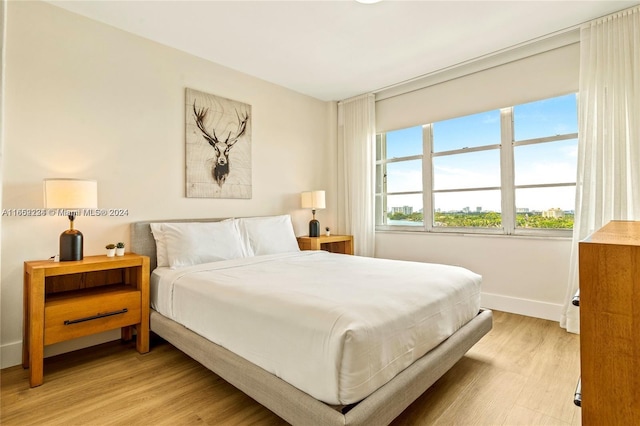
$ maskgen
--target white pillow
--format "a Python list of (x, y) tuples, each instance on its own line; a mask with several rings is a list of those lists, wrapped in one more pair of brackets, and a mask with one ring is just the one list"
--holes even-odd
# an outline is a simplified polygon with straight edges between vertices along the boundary
[(282, 215), (278, 216), (259, 217), (249, 218), (241, 218), (235, 219), (246, 249), (249, 256), (257, 255), (276, 254), (300, 251), (293, 228), (290, 215)]
[(242, 241), (235, 222), (231, 219), (219, 222), (163, 223), (162, 228), (166, 249), (168, 265), (171, 269), (209, 262), (245, 257)]
[(156, 244), (156, 253), (157, 267), (168, 267), (169, 265), (166, 246), (163, 229), (163, 223), (150, 223), (151, 231), (154, 237)]

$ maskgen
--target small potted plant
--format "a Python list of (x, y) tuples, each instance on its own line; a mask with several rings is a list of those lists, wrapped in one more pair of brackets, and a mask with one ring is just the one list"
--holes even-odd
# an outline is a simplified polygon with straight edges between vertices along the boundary
[(325, 234), (326, 236), (330, 236), (330, 229), (331, 228), (327, 227), (325, 229)]
[(105, 246), (106, 250), (106, 253), (107, 257), (114, 257), (115, 255), (116, 249), (116, 245), (111, 243)]
[(118, 242), (116, 245), (116, 256), (123, 256), (125, 251), (125, 246), (124, 242)]

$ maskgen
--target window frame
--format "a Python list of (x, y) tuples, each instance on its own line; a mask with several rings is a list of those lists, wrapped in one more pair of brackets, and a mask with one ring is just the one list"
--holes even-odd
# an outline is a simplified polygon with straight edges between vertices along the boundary
[[(500, 108), (500, 143), (433, 153), (433, 123), (422, 124), (423, 154), (390, 159), (386, 159), (386, 132), (376, 134), (376, 177), (378, 177), (378, 166), (383, 175), (384, 180), (381, 186), (382, 191), (378, 193), (378, 186), (376, 182), (376, 200), (381, 199), (380, 203), (376, 202), (376, 231), (399, 231), (439, 233), (500, 235), (517, 236), (558, 237), (571, 238), (574, 229), (527, 228), (517, 227), (516, 220), (517, 215), (515, 197), (516, 189), (546, 188), (576, 186), (576, 182), (563, 182), (519, 185), (515, 185), (515, 165), (514, 148), (521, 146), (548, 143), (579, 138), (577, 132), (528, 139), (516, 141), (514, 131), (514, 106)], [(434, 227), (434, 195), (438, 193), (482, 191), (480, 190), (499, 190), (501, 197), (501, 228), (466, 227)], [(492, 150), (498, 149), (500, 158), (500, 187), (484, 187), (434, 190), (433, 159), (437, 157)], [(388, 193), (386, 185), (386, 164), (417, 159), (422, 160), (422, 191), (416, 191)], [(387, 223), (388, 215), (387, 195), (412, 195), (422, 193), (423, 203), (423, 226), (390, 225)], [(558, 97), (573, 94), (569, 93)], [(576, 102), (578, 97), (576, 92)]]

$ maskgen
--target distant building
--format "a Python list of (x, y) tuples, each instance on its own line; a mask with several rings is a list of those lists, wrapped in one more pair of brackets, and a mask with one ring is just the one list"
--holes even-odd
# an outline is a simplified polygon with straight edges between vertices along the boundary
[(529, 213), (529, 208), (516, 208), (516, 213)]
[(470, 213), (470, 207), (464, 207), (462, 210), (463, 213)]
[(477, 213), (481, 213), (482, 212), (482, 208), (483, 207), (480, 206), (476, 207), (476, 211)]
[(409, 215), (413, 213), (413, 207), (411, 206), (403, 206), (401, 207), (391, 207), (391, 213), (401, 213), (405, 215)]
[(559, 208), (552, 208), (542, 212), (542, 216), (548, 218), (563, 218), (564, 216), (564, 211)]

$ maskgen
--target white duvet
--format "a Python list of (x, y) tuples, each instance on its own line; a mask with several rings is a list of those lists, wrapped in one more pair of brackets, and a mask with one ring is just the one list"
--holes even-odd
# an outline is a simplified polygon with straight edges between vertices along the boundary
[(457, 330), (476, 315), (480, 307), (480, 276), (461, 267), (350, 256), (317, 251), (260, 256), (196, 265), (174, 270), (159, 267), (152, 275), (152, 307), (160, 313), (272, 373), (319, 400), (332, 404), (350, 404), (363, 399)]

